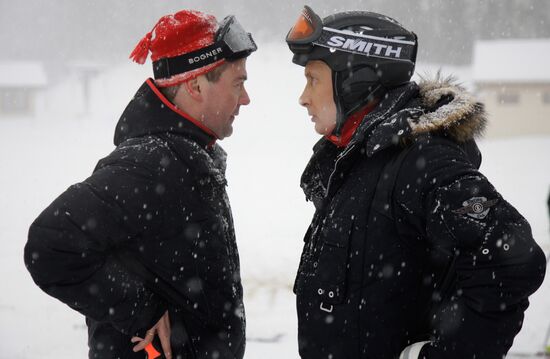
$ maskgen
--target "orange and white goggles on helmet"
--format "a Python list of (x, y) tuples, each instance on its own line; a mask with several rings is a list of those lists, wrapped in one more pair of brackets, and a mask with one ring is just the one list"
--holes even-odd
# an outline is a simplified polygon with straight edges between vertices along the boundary
[(310, 51), (315, 41), (321, 36), (323, 29), (323, 23), (320, 17), (308, 6), (305, 6), (296, 22), (289, 32), (286, 37), (286, 41), (292, 51), (298, 53), (306, 53)]
[(393, 36), (388, 30), (376, 29), (365, 29), (365, 32), (356, 32), (344, 29), (336, 29), (324, 26), (321, 18), (309, 7), (305, 6), (297, 21), (286, 36), (286, 41), (291, 51), (295, 54), (307, 54), (312, 51), (314, 46), (319, 46), (330, 49), (332, 51), (339, 51), (371, 57), (383, 58), (395, 61), (399, 61), (414, 62), (416, 55), (416, 40), (412, 41)]

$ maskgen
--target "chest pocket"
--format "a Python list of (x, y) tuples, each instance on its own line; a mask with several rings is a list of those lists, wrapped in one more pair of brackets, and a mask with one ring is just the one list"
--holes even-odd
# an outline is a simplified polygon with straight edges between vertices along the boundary
[(340, 221), (335, 223), (329, 223), (326, 227), (322, 229), (320, 241), (321, 247), (317, 263), (317, 278), (319, 286), (317, 292), (323, 304), (327, 304), (326, 311), (330, 311), (333, 304), (339, 304), (343, 302), (346, 294), (346, 279), (349, 256), (349, 250), (354, 220), (350, 217), (349, 219)]

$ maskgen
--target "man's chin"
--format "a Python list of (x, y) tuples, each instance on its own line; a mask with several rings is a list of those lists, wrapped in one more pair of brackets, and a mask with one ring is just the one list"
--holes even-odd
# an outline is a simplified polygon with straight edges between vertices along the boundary
[(225, 138), (230, 137), (233, 133), (233, 129), (234, 128), (230, 127), (226, 129), (225, 130), (225, 131), (217, 137), (221, 140), (223, 140)]
[(323, 136), (327, 135), (328, 131), (328, 129), (326, 127), (315, 124), (315, 125), (314, 129), (316, 133)]

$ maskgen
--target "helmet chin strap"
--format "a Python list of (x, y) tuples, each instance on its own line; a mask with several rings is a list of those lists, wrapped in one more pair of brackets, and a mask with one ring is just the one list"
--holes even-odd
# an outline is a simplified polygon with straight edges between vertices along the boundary
[[(370, 75), (362, 76), (361, 70), (351, 74), (346, 71), (332, 71), (333, 95), (334, 101), (336, 105), (336, 126), (331, 135), (340, 136), (345, 123), (348, 117), (356, 111), (360, 109), (374, 99), (383, 96), (387, 90), (379, 81), (374, 81)], [(358, 99), (351, 104), (346, 104), (346, 94), (344, 89), (348, 88), (348, 95), (352, 96), (353, 87), (358, 87), (364, 90), (357, 93)], [(342, 76), (349, 75), (344, 79)], [(369, 72), (373, 71), (368, 69)]]
[(336, 126), (332, 133), (332, 134), (336, 136), (340, 136), (343, 126), (345, 122), (345, 111), (343, 108), (343, 102), (341, 99), (338, 83), (340, 73), (332, 70), (333, 97), (336, 107)]

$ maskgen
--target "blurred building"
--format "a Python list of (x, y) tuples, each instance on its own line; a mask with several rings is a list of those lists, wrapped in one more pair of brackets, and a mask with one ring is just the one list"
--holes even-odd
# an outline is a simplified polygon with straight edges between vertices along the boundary
[(490, 138), (529, 135), (550, 135), (550, 39), (516, 39), (512, 40), (502, 40), (480, 41), (476, 42), (474, 47), (473, 68), (473, 80), (479, 98), (485, 103), (489, 116), (489, 125), (486, 137)]
[(44, 90), (47, 84), (47, 77), (43, 65), (38, 62), (0, 62), (0, 118), (18, 116), (30, 116), (34, 115), (37, 109), (38, 96), (41, 91)]

